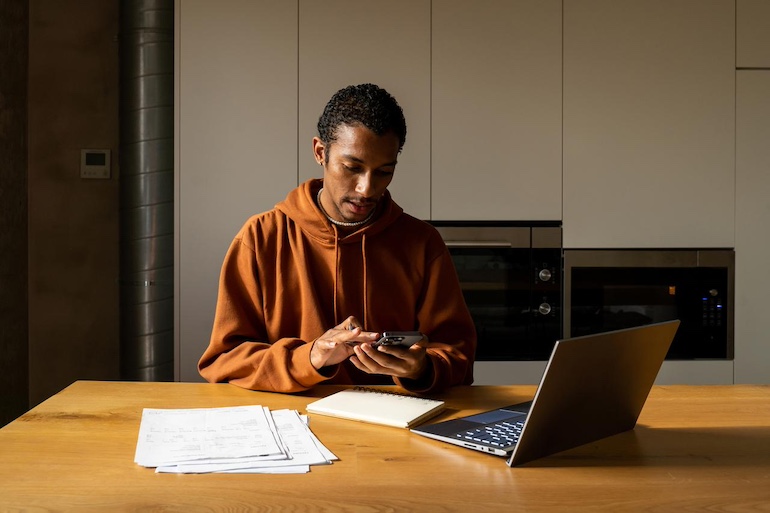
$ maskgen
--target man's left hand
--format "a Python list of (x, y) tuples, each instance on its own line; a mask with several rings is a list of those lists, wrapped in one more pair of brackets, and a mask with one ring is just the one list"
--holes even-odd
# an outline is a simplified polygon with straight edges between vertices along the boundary
[(350, 361), (361, 371), (371, 374), (381, 374), (416, 380), (420, 378), (428, 367), (428, 360), (425, 348), (419, 343), (415, 344), (408, 348), (393, 345), (374, 347), (369, 343), (364, 343), (354, 347), (354, 355), (350, 357)]

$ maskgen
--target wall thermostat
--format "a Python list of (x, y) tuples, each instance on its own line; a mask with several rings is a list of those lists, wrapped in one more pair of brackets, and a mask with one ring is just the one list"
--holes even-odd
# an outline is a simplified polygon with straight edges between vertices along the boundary
[(111, 150), (107, 149), (82, 149), (81, 154), (80, 177), (86, 179), (109, 179), (111, 175)]

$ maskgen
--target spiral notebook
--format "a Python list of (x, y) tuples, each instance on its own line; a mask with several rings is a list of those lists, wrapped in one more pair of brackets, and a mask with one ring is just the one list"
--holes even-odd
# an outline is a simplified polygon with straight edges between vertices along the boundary
[(356, 387), (338, 392), (313, 402), (307, 405), (307, 412), (346, 419), (404, 428), (412, 427), (427, 419), (432, 417), (444, 409), (444, 401), (431, 399), (385, 391), (380, 389), (360, 387)]

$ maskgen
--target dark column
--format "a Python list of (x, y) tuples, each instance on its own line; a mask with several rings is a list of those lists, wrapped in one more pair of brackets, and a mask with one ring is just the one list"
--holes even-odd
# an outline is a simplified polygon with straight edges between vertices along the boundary
[(28, 59), (28, 0), (0, 0), (0, 427), (27, 411), (29, 405), (28, 362), (28, 318), (27, 153), (27, 81)]

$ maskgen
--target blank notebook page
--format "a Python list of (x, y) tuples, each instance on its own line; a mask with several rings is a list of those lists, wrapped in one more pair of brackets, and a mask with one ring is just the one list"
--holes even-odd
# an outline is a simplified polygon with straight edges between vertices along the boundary
[(307, 412), (312, 413), (403, 428), (412, 427), (418, 423), (439, 413), (446, 406), (443, 401), (389, 392), (376, 389), (358, 387), (341, 391), (307, 405)]

